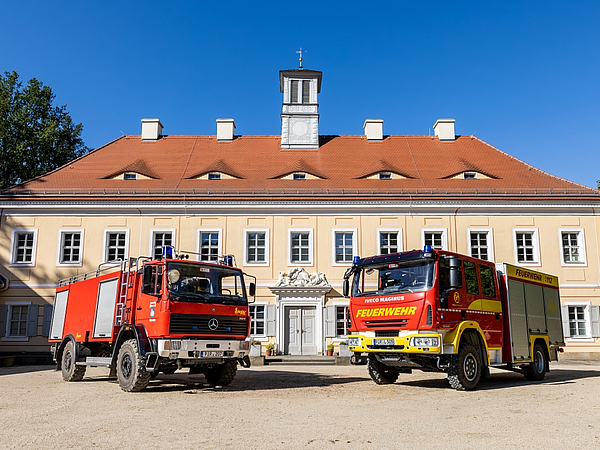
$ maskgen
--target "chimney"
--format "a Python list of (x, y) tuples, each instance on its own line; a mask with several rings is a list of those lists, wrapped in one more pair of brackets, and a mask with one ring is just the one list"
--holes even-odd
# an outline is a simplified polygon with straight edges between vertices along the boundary
[(232, 141), (234, 137), (235, 124), (234, 119), (216, 119), (217, 127), (217, 141)]
[(159, 119), (142, 119), (142, 132), (141, 136), (143, 141), (154, 141), (163, 135), (162, 134), (163, 126)]
[(363, 126), (365, 134), (368, 140), (383, 140), (383, 119), (366, 119)]
[(433, 127), (435, 135), (438, 136), (440, 141), (454, 141), (456, 137), (455, 135), (455, 131), (454, 127), (455, 119), (438, 119)]

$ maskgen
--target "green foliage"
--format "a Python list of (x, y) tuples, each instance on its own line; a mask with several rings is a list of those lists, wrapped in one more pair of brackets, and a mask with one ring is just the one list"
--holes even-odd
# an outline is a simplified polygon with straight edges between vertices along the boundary
[(57, 168), (89, 151), (81, 138), (82, 124), (74, 124), (64, 105), (59, 107), (51, 105), (55, 97), (50, 88), (34, 78), (28, 81), (24, 89), (17, 73), (13, 71), (0, 76), (0, 190), (43, 174)]

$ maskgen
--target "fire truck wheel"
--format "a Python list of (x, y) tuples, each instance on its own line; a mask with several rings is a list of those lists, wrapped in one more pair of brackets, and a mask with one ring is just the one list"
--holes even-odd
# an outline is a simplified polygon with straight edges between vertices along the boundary
[(534, 344), (534, 357), (533, 361), (528, 366), (524, 367), (524, 375), (527, 380), (532, 381), (540, 381), (544, 379), (546, 371), (546, 355), (543, 348), (540, 344)]
[(449, 383), (454, 389), (463, 391), (465, 390), (469, 391), (475, 389), (481, 377), (482, 371), (482, 364), (480, 354), (476, 347), (471, 344), (464, 343), (460, 345), (458, 355), (451, 358), (448, 370), (448, 379)]
[(117, 362), (117, 377), (121, 389), (127, 392), (135, 392), (143, 390), (148, 384), (151, 377), (151, 373), (145, 370), (146, 357), (140, 355), (137, 342), (134, 338), (124, 342), (119, 351)]
[(83, 378), (86, 371), (86, 366), (80, 366), (76, 365), (74, 347), (73, 341), (69, 341), (65, 346), (63, 351), (61, 364), (62, 368), (62, 376), (65, 381), (79, 381)]
[(230, 384), (233, 380), (236, 374), (237, 370), (237, 360), (228, 360), (221, 364), (217, 364), (210, 368), (205, 368), (204, 371), (205, 377), (209, 385), (214, 386), (226, 386)]
[(370, 376), (375, 383), (380, 385), (387, 384), (393, 384), (398, 378), (399, 374), (399, 370), (395, 368), (387, 366), (379, 361), (377, 359), (375, 355), (369, 353), (368, 358), (367, 367)]

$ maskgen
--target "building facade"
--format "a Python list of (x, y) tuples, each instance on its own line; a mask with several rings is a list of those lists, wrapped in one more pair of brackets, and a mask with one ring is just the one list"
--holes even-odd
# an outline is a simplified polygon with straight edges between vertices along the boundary
[(321, 87), (321, 72), (300, 69), (280, 72), (280, 89), (283, 95), (281, 136), (237, 136), (233, 119), (218, 119), (216, 136), (167, 136), (159, 119), (143, 119), (140, 136), (123, 136), (54, 171), (0, 192), (0, 353), (48, 352), (47, 336), (55, 287), (59, 279), (95, 270), (99, 263), (120, 258), (157, 255), (165, 244), (205, 261), (226, 254), (233, 254), (239, 267), (258, 278), (257, 300), (251, 305), (253, 339), (273, 343), (280, 354), (323, 354), (328, 343), (345, 341), (347, 300), (341, 294), (343, 275), (355, 255), (366, 256), (433, 246), (498, 262), (507, 262), (559, 276), (567, 358), (600, 358), (600, 277), (599, 226), (600, 196), (596, 190), (545, 173), (472, 136), (456, 136), (452, 118), (435, 122), (435, 136), (385, 136), (382, 119), (365, 119), (363, 136), (319, 136), (317, 97)]

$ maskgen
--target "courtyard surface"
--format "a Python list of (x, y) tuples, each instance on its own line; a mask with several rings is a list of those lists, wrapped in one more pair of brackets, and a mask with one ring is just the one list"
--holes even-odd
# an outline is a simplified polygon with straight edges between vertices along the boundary
[(473, 392), (459, 392), (450, 388), (444, 375), (417, 371), (400, 377), (394, 385), (378, 386), (370, 380), (365, 366), (302, 366), (288, 365), (239, 368), (235, 381), (226, 388), (209, 388), (201, 375), (188, 376), (184, 371), (170, 376), (161, 374), (141, 393), (124, 393), (104, 368), (89, 368), (82, 382), (63, 382), (60, 373), (47, 366), (0, 367), (0, 448), (56, 449), (139, 448), (292, 449), (300, 448), (317, 449), (420, 449), (541, 448), (545, 449), (600, 448), (600, 365), (569, 362), (552, 362), (550, 372), (542, 382), (528, 382), (519, 374), (497, 370)]

